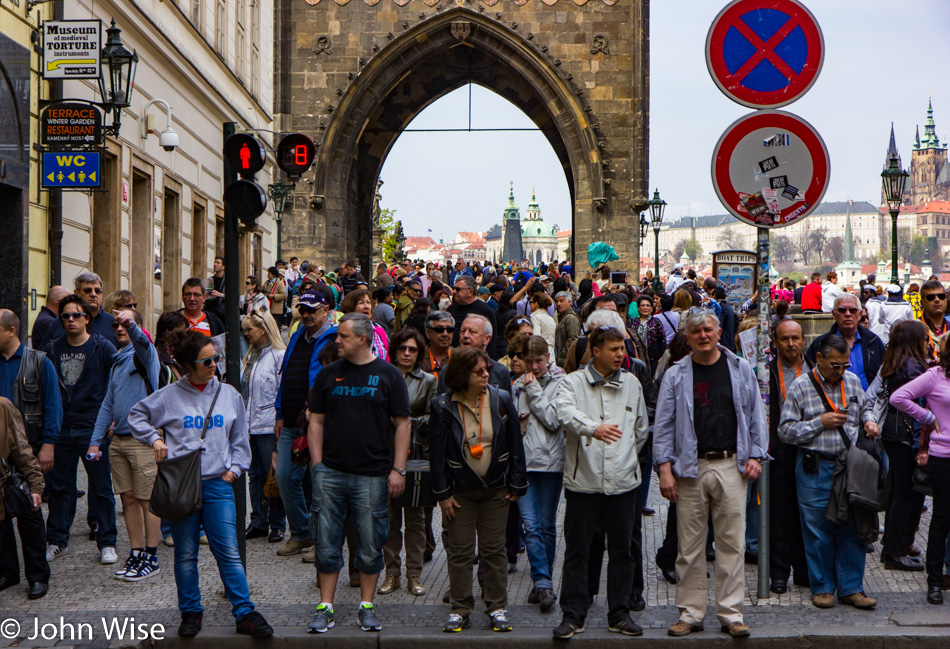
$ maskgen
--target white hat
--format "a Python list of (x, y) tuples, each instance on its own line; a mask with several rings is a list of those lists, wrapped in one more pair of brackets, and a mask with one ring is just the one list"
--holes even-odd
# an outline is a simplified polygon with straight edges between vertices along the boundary
[(684, 264), (678, 263), (674, 265), (674, 271), (677, 270), (682, 270)]
[(900, 286), (895, 284), (889, 284), (886, 289), (887, 293), (892, 294), (899, 294), (903, 291)]

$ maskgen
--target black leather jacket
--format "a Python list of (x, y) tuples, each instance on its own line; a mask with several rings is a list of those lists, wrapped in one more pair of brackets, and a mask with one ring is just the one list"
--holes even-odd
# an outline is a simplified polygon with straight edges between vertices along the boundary
[(494, 434), (491, 448), (492, 458), (485, 478), (479, 477), (465, 460), (464, 441), (465, 437), (457, 405), (452, 400), (452, 392), (447, 392), (432, 400), (429, 422), (430, 460), (433, 489), (436, 499), (440, 501), (446, 500), (455, 492), (478, 490), (506, 486), (512, 495), (523, 496), (527, 491), (526, 464), (518, 413), (509, 393), (489, 385), (489, 398)]

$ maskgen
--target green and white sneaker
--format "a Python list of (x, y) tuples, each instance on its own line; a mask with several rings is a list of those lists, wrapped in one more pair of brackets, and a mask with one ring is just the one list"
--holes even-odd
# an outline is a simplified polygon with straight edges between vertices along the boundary
[(372, 604), (362, 604), (359, 609), (358, 614), (358, 625), (362, 631), (371, 632), (377, 632), (381, 631), (381, 623)]
[(307, 628), (309, 633), (324, 633), (334, 627), (333, 609), (322, 604), (317, 607), (313, 617)]

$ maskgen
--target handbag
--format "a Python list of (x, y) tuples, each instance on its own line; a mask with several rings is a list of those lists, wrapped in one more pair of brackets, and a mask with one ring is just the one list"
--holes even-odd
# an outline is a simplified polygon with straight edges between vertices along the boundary
[(307, 433), (302, 433), (296, 438), (291, 447), (291, 451), (290, 462), (297, 466), (306, 466), (310, 464), (311, 459), (308, 442)]
[[(149, 511), (158, 517), (169, 520), (183, 520), (202, 508), (201, 467), (201, 453), (204, 449), (200, 445), (199, 448), (174, 458), (169, 458), (157, 464), (157, 473), (149, 503)], [(209, 425), (213, 417), (213, 411), (221, 389), (220, 383), (208, 413), (204, 420), (200, 439), (202, 446)]]
[(424, 458), (423, 446), (418, 439), (416, 427), (413, 426), (410, 448), (410, 457), (406, 464), (405, 489), (400, 496), (392, 500), (392, 506), (409, 508), (416, 507), (435, 507), (436, 501), (433, 491), (432, 484), (431, 469), (429, 461)]
[(933, 486), (931, 478), (927, 469), (918, 465), (913, 472), (912, 481), (913, 482), (912, 489), (918, 493), (927, 496), (933, 496)]
[(15, 470), (11, 471), (4, 460), (0, 460), (0, 466), (3, 474), (0, 478), (0, 493), (2, 497), (5, 519), (12, 519), (34, 510), (33, 501), (28, 484), (21, 472)]
[(266, 498), (280, 498), (280, 492), (276, 480), (274, 467), (270, 469), (263, 488), (263, 493)]

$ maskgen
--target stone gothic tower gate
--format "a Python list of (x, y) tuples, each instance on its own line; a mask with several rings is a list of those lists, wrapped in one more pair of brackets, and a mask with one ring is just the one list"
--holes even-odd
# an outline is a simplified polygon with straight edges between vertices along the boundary
[[(429, 104), (471, 81), (492, 90), (522, 109), (546, 136), (563, 168), (572, 198), (575, 263), (585, 269), (587, 244), (601, 239), (613, 245), (630, 271), (638, 269), (638, 216), (648, 200), (649, 0), (279, 0), (276, 23), (276, 125), (282, 132), (297, 131), (311, 135), (318, 147), (314, 168), (299, 185), (283, 219), (285, 258), (293, 254), (331, 268), (355, 257), (367, 270), (371, 256), (373, 202), (377, 180), (387, 155), (402, 130)], [(420, 158), (417, 173), (434, 183), (453, 182)]]

